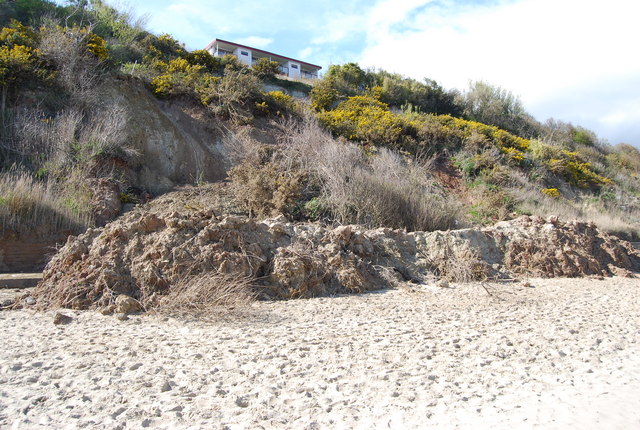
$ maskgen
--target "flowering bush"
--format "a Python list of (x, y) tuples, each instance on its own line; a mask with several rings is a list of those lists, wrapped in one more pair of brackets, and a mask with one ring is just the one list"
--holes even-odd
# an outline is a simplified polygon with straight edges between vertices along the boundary
[(405, 128), (411, 126), (399, 116), (389, 111), (388, 105), (370, 96), (354, 96), (339, 104), (335, 110), (323, 112), (318, 115), (320, 121), (333, 133), (351, 140), (362, 142), (366, 144), (385, 145), (392, 145), (399, 141)]
[(560, 193), (558, 189), (556, 188), (545, 188), (541, 190), (541, 193), (546, 196), (552, 198), (558, 198), (560, 197)]

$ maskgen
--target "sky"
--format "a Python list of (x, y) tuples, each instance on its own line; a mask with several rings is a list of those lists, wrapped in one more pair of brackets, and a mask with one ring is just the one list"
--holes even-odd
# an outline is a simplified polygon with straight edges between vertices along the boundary
[(325, 71), (329, 65), (356, 61), (361, 67), (382, 69), (420, 80), (426, 78), (433, 79), (446, 88), (466, 89), (470, 81), (481, 80), (508, 90), (520, 97), (527, 111), (542, 122), (551, 117), (588, 128), (612, 144), (623, 142), (640, 146), (640, 57), (637, 46), (640, 36), (635, 1), (629, 0), (325, 0), (292, 1), (288, 0), (233, 1), (211, 0), (137, 0), (126, 3), (117, 0), (108, 2), (120, 9), (130, 7), (136, 15), (147, 15), (147, 28), (154, 33), (170, 33), (190, 49), (203, 49), (212, 39), (219, 38), (259, 48), (322, 66)]

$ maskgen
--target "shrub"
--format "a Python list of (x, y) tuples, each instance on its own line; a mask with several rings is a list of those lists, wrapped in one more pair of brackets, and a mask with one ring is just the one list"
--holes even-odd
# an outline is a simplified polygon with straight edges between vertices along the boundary
[(183, 58), (177, 58), (165, 63), (159, 61), (155, 63), (156, 68), (164, 72), (151, 80), (151, 86), (154, 94), (162, 97), (166, 97), (181, 94), (187, 94), (192, 93), (196, 90), (196, 86), (204, 79), (203, 74), (205, 67), (200, 65), (193, 65)]
[(316, 84), (310, 92), (311, 106), (317, 111), (323, 111), (332, 109), (339, 99), (339, 92), (335, 89), (331, 80), (325, 78)]
[(276, 74), (280, 73), (280, 66), (278, 62), (269, 60), (268, 58), (260, 58), (252, 67), (253, 71), (259, 79), (263, 80), (269, 78), (273, 78)]
[(187, 54), (185, 58), (191, 66), (200, 66), (204, 68), (207, 72), (212, 73), (221, 73), (224, 69), (221, 59), (212, 55), (206, 50), (195, 50)]
[(423, 83), (409, 78), (405, 78), (398, 74), (393, 74), (383, 71), (370, 72), (377, 85), (381, 88), (380, 100), (390, 105), (398, 108), (410, 105), (418, 111), (423, 113), (446, 114), (457, 116), (462, 115), (462, 107), (457, 104), (455, 100), (456, 93), (451, 91), (445, 91), (435, 80), (425, 79)]
[(466, 117), (472, 120), (495, 126), (521, 136), (525, 135), (529, 137), (538, 133), (539, 124), (525, 111), (520, 99), (516, 97), (510, 92), (499, 87), (490, 85), (481, 81), (471, 82), (468, 90), (463, 96), (464, 113)]
[(445, 149), (456, 151), (464, 147), (471, 151), (481, 151), (493, 146), (516, 164), (520, 164), (525, 158), (525, 152), (529, 149), (530, 141), (514, 135), (497, 127), (453, 117), (449, 115), (423, 115), (417, 122), (419, 138), (429, 146), (434, 146), (439, 150)]
[(408, 125), (403, 121), (401, 117), (390, 112), (387, 105), (369, 96), (354, 96), (339, 104), (335, 110), (318, 113), (319, 120), (333, 133), (351, 140), (359, 141), (366, 144), (383, 145), (392, 145), (399, 142), (404, 130)]
[(264, 164), (258, 164), (248, 161), (230, 169), (229, 174), (237, 198), (251, 216), (261, 217), (282, 214), (289, 215), (293, 210), (301, 196), (302, 184), (305, 176), (302, 171), (286, 171), (277, 162), (271, 161)]
[(299, 109), (296, 100), (291, 96), (280, 91), (272, 91), (265, 93), (263, 93), (261, 102), (256, 102), (257, 107), (263, 114), (269, 114), (280, 117), (284, 117), (295, 113)]
[(365, 90), (373, 86), (374, 81), (371, 75), (362, 69), (355, 63), (347, 63), (342, 65), (331, 65), (328, 70), (325, 76), (325, 80), (329, 81), (336, 90), (341, 94), (348, 96), (353, 96), (364, 93)]
[(590, 163), (583, 161), (576, 153), (565, 150), (561, 150), (559, 158), (552, 158), (547, 161), (547, 165), (550, 171), (562, 177), (571, 184), (581, 188), (600, 188), (601, 186), (611, 184), (611, 180), (592, 171)]
[(62, 86), (77, 102), (89, 105), (99, 102), (99, 97), (95, 89), (100, 82), (105, 72), (101, 58), (104, 53), (103, 40), (98, 38), (85, 27), (76, 27), (66, 28), (56, 25), (48, 25), (40, 28), (40, 39), (38, 47), (41, 53), (41, 58), (49, 64), (56, 71), (56, 83)]
[(369, 160), (361, 150), (350, 144), (344, 145), (333, 141), (318, 149), (320, 156), (314, 158), (312, 167), (321, 186), (321, 200), (336, 220), (342, 223), (359, 223), (373, 228), (381, 226), (411, 230), (426, 230), (449, 229), (457, 225), (459, 212), (458, 205), (434, 187), (434, 181), (428, 176), (428, 166), (418, 163), (410, 163), (397, 153), (384, 148)]
[(558, 198), (560, 197), (560, 193), (558, 189), (556, 188), (545, 188), (541, 190), (541, 193), (546, 196), (552, 198)]
[(205, 81), (203, 86), (196, 89), (203, 103), (215, 114), (236, 122), (246, 122), (252, 120), (252, 114), (248, 108), (252, 102), (255, 102), (261, 92), (261, 85), (258, 79), (254, 75), (247, 73), (246, 69), (238, 69), (228, 66), (225, 69), (225, 75), (221, 78), (212, 78)]
[(469, 218), (475, 223), (482, 225), (490, 224), (508, 218), (515, 208), (515, 203), (513, 198), (505, 191), (498, 186), (487, 184), (479, 181), (472, 184), (472, 203), (469, 210)]

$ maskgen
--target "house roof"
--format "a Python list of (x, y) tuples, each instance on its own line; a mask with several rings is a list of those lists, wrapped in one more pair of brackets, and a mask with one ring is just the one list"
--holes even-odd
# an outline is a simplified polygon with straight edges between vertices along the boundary
[(321, 69), (323, 67), (309, 63), (288, 57), (259, 49), (236, 43), (220, 39), (215, 39), (205, 47), (206, 50), (210, 49), (216, 42), (219, 42), (235, 46), (241, 48), (249, 49), (249, 50), (276, 57), (306, 65), (317, 69)]

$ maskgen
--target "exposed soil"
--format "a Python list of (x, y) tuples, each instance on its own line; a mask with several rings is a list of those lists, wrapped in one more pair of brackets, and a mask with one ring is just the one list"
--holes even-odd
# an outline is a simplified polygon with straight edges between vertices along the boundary
[(102, 228), (92, 229), (70, 240), (50, 262), (35, 295), (43, 306), (61, 306), (79, 309), (108, 306), (122, 293), (140, 300), (146, 309), (153, 308), (172, 286), (190, 277), (210, 273), (253, 277), (262, 298), (296, 298), (360, 292), (419, 282), (436, 277), (464, 281), (521, 276), (606, 276), (615, 274), (629, 276), (640, 270), (640, 254), (628, 243), (600, 231), (591, 223), (558, 221), (554, 216), (547, 219), (525, 216), (486, 228), (425, 233), (385, 229), (367, 230), (359, 226), (330, 227), (314, 223), (291, 223), (282, 218), (259, 221), (238, 215), (220, 216), (216, 213), (239, 213), (223, 184), (206, 187), (188, 187), (140, 207)]

